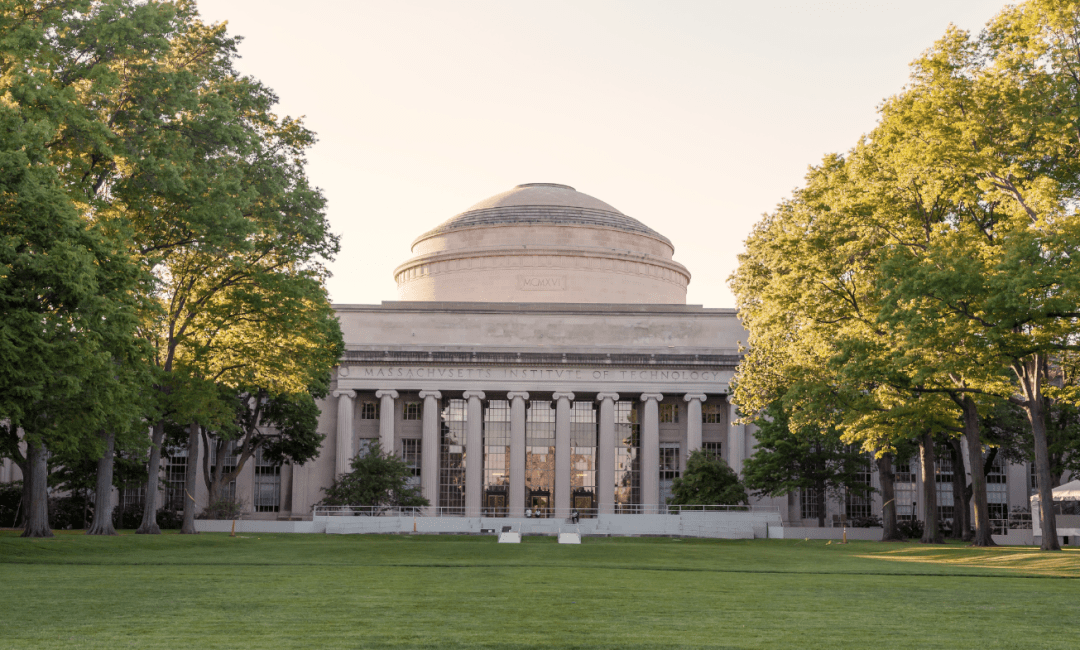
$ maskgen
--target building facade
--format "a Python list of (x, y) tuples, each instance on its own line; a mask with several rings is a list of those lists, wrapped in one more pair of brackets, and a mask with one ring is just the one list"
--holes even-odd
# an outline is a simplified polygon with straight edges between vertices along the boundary
[[(747, 335), (734, 311), (684, 304), (691, 273), (674, 259), (674, 246), (665, 236), (604, 202), (560, 184), (523, 184), (483, 201), (414, 240), (411, 257), (394, 271), (399, 300), (375, 305), (336, 305), (347, 348), (336, 371), (331, 395), (322, 401), (319, 427), (325, 438), (320, 455), (302, 466), (276, 466), (258, 456), (246, 465), (229, 490), (255, 519), (308, 519), (327, 486), (375, 442), (406, 460), (413, 469), (415, 483), (439, 515), (543, 517), (569, 514), (662, 512), (673, 481), (685, 469), (688, 453), (699, 448), (722, 458), (738, 472), (755, 446), (753, 427), (737, 424), (728, 390)], [(816, 526), (822, 509), (828, 523), (874, 520), (881, 512), (880, 494), (864, 497), (804, 493), (752, 502), (777, 507), (786, 526)], [(1028, 465), (999, 465), (988, 475), (992, 519), (1003, 528), (1013, 507), (1025, 507), (1032, 488)], [(924, 518), (918, 503), (920, 474), (914, 462), (897, 464), (896, 507), (901, 518)], [(161, 504), (178, 510), (183, 504), (186, 450), (176, 449), (165, 455)], [(942, 517), (952, 518), (951, 464), (945, 458), (936, 475)], [(143, 489), (135, 486), (116, 495), (121, 505), (139, 506)], [(18, 468), (6, 459), (0, 467), (0, 483), (19, 479)], [(877, 489), (878, 477), (868, 461), (866, 481)], [(195, 502), (206, 503), (206, 488), (200, 480)], [(235, 466), (235, 456), (226, 456), (225, 467)]]

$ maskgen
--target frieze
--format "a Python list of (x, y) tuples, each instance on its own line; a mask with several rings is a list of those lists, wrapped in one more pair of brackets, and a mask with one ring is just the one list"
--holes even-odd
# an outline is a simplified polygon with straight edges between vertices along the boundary
[(718, 370), (694, 369), (641, 369), (585, 368), (444, 367), (404, 366), (346, 366), (339, 368), (339, 377), (355, 379), (475, 380), (549, 382), (583, 381), (622, 382), (691, 382), (695, 383), (723, 381), (728, 373)]

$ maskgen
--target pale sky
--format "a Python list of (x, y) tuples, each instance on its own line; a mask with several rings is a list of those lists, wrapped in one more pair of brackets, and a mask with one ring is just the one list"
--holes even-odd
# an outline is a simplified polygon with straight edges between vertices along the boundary
[(320, 139), (309, 155), (308, 176), (327, 195), (329, 220), (343, 242), (328, 286), (335, 303), (375, 304), (396, 298), (393, 269), (408, 259), (415, 237), (482, 200), (524, 182), (564, 183), (604, 201), (667, 236), (675, 245), (675, 258), (692, 272), (686, 302), (711, 307), (735, 306), (727, 282), (753, 224), (801, 183), (807, 167), (831, 152), (845, 151), (876, 124), (876, 106), (906, 84), (909, 63), (944, 33), (949, 23), (976, 32), (1006, 4), (1000, 0), (808, 1), (545, 1), (197, 0), (205, 21), (228, 21), (230, 33), (244, 36), (238, 68), (273, 88), (280, 98), (279, 114), (301, 116)]

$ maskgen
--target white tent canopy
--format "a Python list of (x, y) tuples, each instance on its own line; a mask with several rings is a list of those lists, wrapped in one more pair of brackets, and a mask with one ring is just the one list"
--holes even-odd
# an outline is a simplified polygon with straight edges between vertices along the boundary
[[(1080, 501), (1080, 479), (1076, 479), (1052, 489), (1053, 501)], [(1039, 536), (1041, 511), (1040, 504), (1040, 497), (1036, 494), (1030, 497), (1033, 529), (1034, 535)], [(1058, 535), (1080, 535), (1080, 528), (1075, 528), (1070, 525), (1075, 516), (1066, 516), (1058, 515)]]

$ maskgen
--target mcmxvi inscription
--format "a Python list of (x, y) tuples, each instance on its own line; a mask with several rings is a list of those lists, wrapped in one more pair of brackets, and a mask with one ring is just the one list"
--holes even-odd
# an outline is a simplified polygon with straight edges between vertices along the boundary
[(518, 287), (520, 290), (533, 291), (565, 291), (567, 288), (567, 275), (518, 275)]

